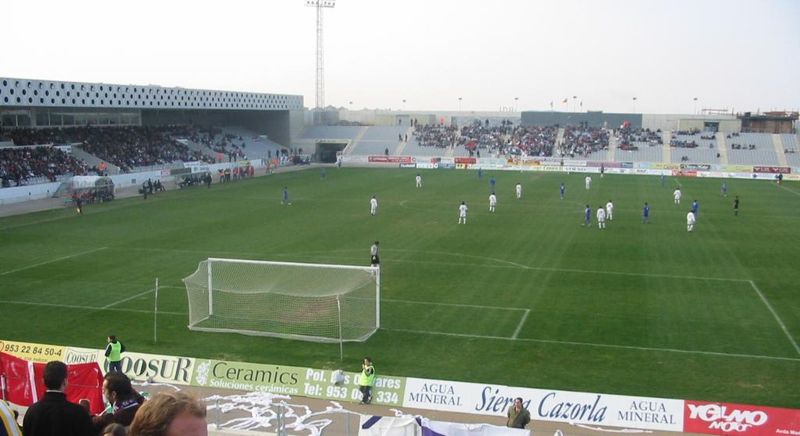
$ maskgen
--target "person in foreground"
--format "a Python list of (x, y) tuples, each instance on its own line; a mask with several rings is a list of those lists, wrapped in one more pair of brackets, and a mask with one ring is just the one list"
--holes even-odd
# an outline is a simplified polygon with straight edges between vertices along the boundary
[(171, 392), (167, 391), (156, 394), (139, 408), (129, 429), (128, 436), (208, 436), (206, 417), (206, 406), (195, 397), (182, 391)]
[(85, 408), (77, 404), (69, 402), (66, 397), (65, 391), (67, 387), (68, 368), (65, 363), (58, 361), (53, 361), (46, 364), (43, 375), (46, 392), (41, 400), (33, 404), (27, 411), (23, 420), (23, 436), (84, 436), (94, 434), (90, 416)]

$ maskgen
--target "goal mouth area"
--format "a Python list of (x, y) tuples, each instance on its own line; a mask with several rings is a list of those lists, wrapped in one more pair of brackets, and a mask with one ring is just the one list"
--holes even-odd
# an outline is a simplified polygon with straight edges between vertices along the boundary
[(235, 259), (210, 258), (200, 262), (196, 271), (184, 279), (189, 307), (189, 329), (194, 331), (219, 332), (333, 343), (365, 341), (379, 329), (380, 309), (379, 299), (380, 271), (378, 267), (262, 261)]

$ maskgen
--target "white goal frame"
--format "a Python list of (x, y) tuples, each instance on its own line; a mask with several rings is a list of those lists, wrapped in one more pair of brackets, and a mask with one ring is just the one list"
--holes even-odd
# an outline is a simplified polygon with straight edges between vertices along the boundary
[[(380, 266), (362, 266), (306, 263), (256, 260), (221, 258), (207, 258), (206, 263), (206, 283), (208, 294), (208, 316), (198, 319), (193, 316), (194, 306), (191, 302), (191, 292), (187, 280), (201, 272), (202, 260), (197, 270), (191, 275), (183, 279), (187, 287), (187, 298), (189, 298), (189, 329), (195, 331), (233, 333), (294, 339), (307, 341), (336, 343), (365, 341), (380, 328)], [(370, 273), (374, 279), (375, 285), (375, 325), (368, 334), (354, 339), (345, 339), (342, 334), (342, 318), (341, 297), (348, 294), (348, 292), (333, 292), (328, 295), (336, 297), (339, 337), (313, 336), (309, 335), (255, 330), (201, 326), (199, 324), (213, 317), (215, 313), (215, 298), (214, 265), (222, 263), (293, 267), (334, 269), (364, 271)], [(301, 289), (296, 292), (285, 293), (265, 291), (265, 294), (273, 294), (304, 297)]]

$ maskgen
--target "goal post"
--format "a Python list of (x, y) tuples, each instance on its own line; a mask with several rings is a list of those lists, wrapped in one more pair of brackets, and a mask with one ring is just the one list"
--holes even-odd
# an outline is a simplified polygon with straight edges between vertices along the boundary
[(380, 267), (264, 261), (236, 259), (210, 258), (200, 262), (196, 271), (184, 279), (189, 307), (189, 329), (197, 331), (225, 332), (295, 339), (318, 342), (353, 342), (366, 341), (380, 326)]

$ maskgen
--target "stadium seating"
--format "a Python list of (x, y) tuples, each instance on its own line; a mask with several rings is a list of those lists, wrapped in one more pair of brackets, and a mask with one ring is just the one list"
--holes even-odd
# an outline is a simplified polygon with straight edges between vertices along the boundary
[(626, 150), (616, 149), (615, 160), (619, 161), (638, 162), (662, 162), (663, 158), (663, 147), (659, 146), (649, 147), (651, 146), (643, 146), (635, 150)]
[(362, 129), (362, 126), (314, 126), (306, 129), (301, 133), (300, 138), (305, 139), (347, 139), (352, 140), (356, 138)]

